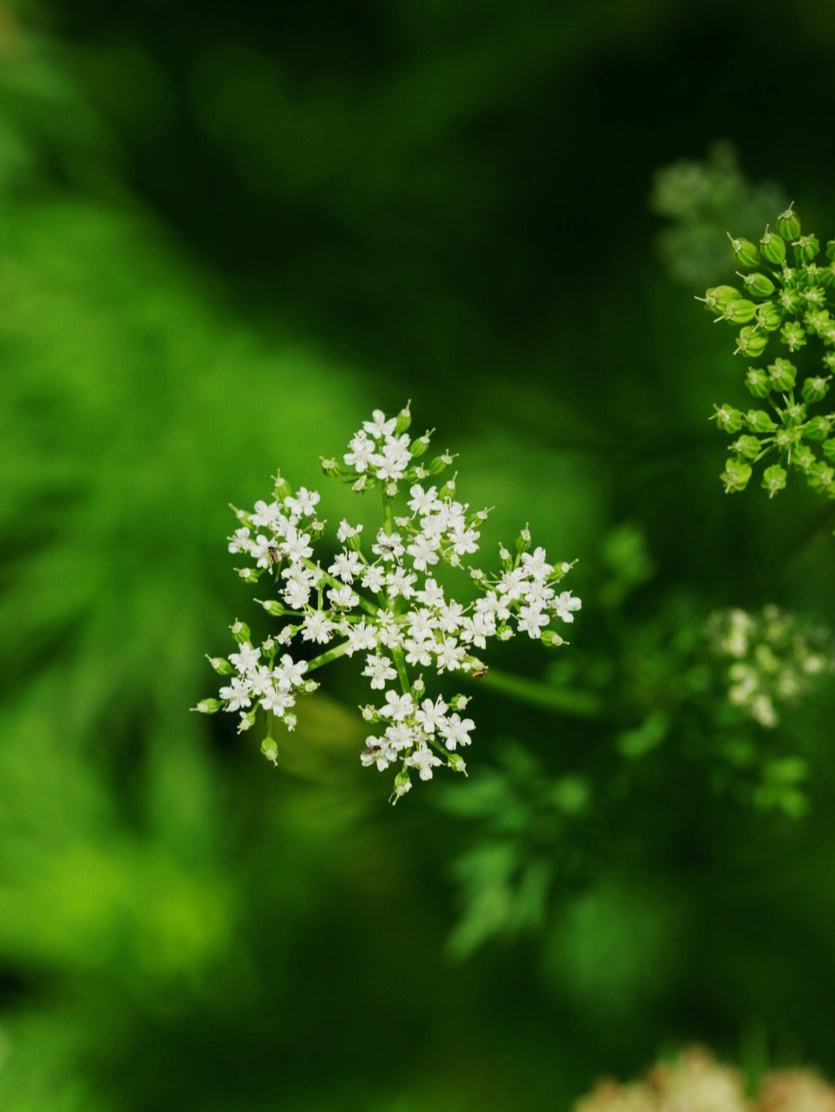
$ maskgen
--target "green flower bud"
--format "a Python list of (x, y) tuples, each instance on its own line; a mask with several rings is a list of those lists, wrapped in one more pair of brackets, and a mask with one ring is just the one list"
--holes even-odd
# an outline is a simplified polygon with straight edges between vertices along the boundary
[(232, 674), (234, 670), (232, 665), (226, 658), (218, 657), (215, 658), (207, 657), (212, 667), (218, 674), (225, 675)]
[(785, 243), (781, 236), (769, 231), (767, 226), (765, 232), (760, 242), (760, 250), (763, 258), (768, 262), (774, 265), (779, 265), (784, 261), (786, 253)]
[(831, 438), (823, 442), (822, 447), (824, 453), (827, 458), (831, 460), (835, 460), (835, 438)]
[(775, 302), (768, 301), (760, 305), (757, 310), (756, 317), (757, 325), (770, 332), (776, 331), (781, 325), (783, 318), (783, 314), (779, 306)]
[(275, 501), (282, 502), (284, 499), (292, 494), (292, 487), (281, 475), (278, 471), (274, 477), (274, 483), (273, 494)]
[(521, 530), (516, 542), (516, 549), (518, 553), (529, 552), (531, 545), (531, 535), (528, 527), (526, 526)]
[(821, 441), (826, 439), (829, 435), (831, 428), (832, 422), (830, 418), (819, 416), (811, 419), (802, 426), (804, 438), (816, 441)]
[(797, 371), (793, 364), (787, 360), (782, 358), (777, 358), (768, 368), (768, 375), (773, 388), (777, 390), (786, 391), (790, 390), (795, 386)]
[(413, 458), (422, 456), (428, 448), (430, 443), (430, 434), (426, 432), (423, 436), (413, 441), (410, 447), (410, 451)]
[(806, 472), (809, 485), (815, 490), (819, 492), (830, 493), (835, 493), (835, 485), (832, 480), (835, 480), (835, 470), (828, 465), (822, 462), (818, 462), (811, 466)]
[(747, 275), (740, 275), (746, 287), (746, 292), (752, 296), (761, 297), (768, 297), (774, 292), (775, 288), (774, 283), (766, 276), (758, 272)]
[(237, 621), (230, 627), (234, 640), (239, 644), (246, 642), (250, 642), (250, 630), (247, 624)]
[(818, 402), (822, 400), (828, 391), (830, 378), (822, 376), (816, 376), (811, 378), (807, 378), (804, 383), (802, 389), (802, 395), (805, 401), (810, 402)]
[(783, 310), (787, 312), (792, 312), (797, 308), (799, 301), (799, 295), (795, 290), (785, 289), (778, 294), (778, 303)]
[(235, 569), (239, 577), (246, 582), (253, 583), (258, 581), (262, 574), (262, 570), (249, 567)]
[(802, 438), (802, 429), (797, 426), (790, 426), (779, 428), (774, 435), (774, 444), (780, 450), (789, 454), (797, 447)]
[(787, 473), (783, 467), (779, 465), (774, 465), (765, 469), (763, 474), (762, 485), (763, 489), (767, 490), (770, 498), (781, 489), (785, 488), (786, 483)]
[(817, 236), (811, 235), (799, 237), (793, 244), (798, 258), (806, 262), (811, 262), (816, 256), (821, 248)]
[(714, 313), (723, 313), (730, 303), (734, 301), (742, 298), (742, 294), (733, 287), (727, 286), (719, 286), (710, 288), (706, 291), (705, 296), (702, 300), (708, 310)]
[(728, 433), (734, 433), (738, 431), (742, 428), (743, 418), (743, 414), (738, 410), (728, 405), (723, 405), (715, 408), (714, 418), (717, 423), (717, 427)]
[(726, 493), (741, 491), (746, 487), (753, 471), (749, 463), (739, 458), (731, 457), (726, 462), (725, 468), (720, 477), (724, 484)]
[(394, 790), (390, 799), (391, 804), (396, 804), (397, 800), (407, 793), (411, 787), (411, 781), (408, 773), (406, 769), (402, 768), (397, 774), (394, 781)]
[(748, 240), (743, 238), (734, 238), (727, 232), (730, 241), (732, 254), (736, 262), (741, 265), (748, 267), (756, 266), (760, 260), (760, 255), (756, 246)]
[(341, 477), (345, 472), (343, 468), (335, 458), (320, 457), (321, 468), (324, 474), (333, 477)]
[(550, 647), (557, 647), (566, 643), (562, 637), (553, 630), (545, 629), (541, 631), (541, 639), (543, 644)]
[(458, 712), (464, 710), (471, 700), (471, 697), (459, 693), (453, 696), (450, 701), (450, 708), (454, 711)]
[(447, 754), (447, 764), (452, 770), (467, 775), (466, 770), (466, 763), (457, 751)]
[(275, 600), (255, 600), (260, 603), (267, 612), (271, 615), (277, 617), (285, 615), (288, 611), (279, 601)]
[(410, 426), (411, 422), (410, 402), (407, 402), (406, 406), (398, 413), (396, 421), (395, 434), (399, 436), (406, 432)]
[(826, 255), (829, 260), (835, 260), (835, 239), (828, 241), (827, 242), (825, 250)]
[(737, 344), (734, 354), (741, 354), (747, 358), (756, 358), (762, 353), (766, 346), (768, 337), (754, 327), (749, 325), (741, 329), (738, 337)]
[(200, 700), (194, 709), (199, 713), (208, 714), (216, 713), (223, 705), (221, 701), (215, 698)]
[(436, 475), (441, 473), (449, 465), (447, 461), (448, 457), (444, 454), (436, 457), (428, 464), (428, 471), (430, 475)]
[(793, 466), (802, 471), (806, 472), (816, 463), (816, 458), (812, 450), (808, 445), (800, 444), (792, 453), (790, 460)]
[(746, 373), (745, 380), (745, 384), (750, 393), (756, 397), (763, 398), (769, 394), (771, 387), (771, 380), (765, 370), (751, 367)]
[(741, 298), (730, 303), (726, 308), (718, 319), (724, 319), (739, 324), (744, 324), (749, 322), (753, 319), (757, 312), (757, 305), (752, 301)]
[(786, 240), (793, 241), (799, 237), (801, 230), (801, 224), (799, 219), (793, 210), (793, 201), (791, 206), (777, 218), (777, 227), (780, 234)]
[(766, 411), (750, 410), (744, 416), (744, 420), (751, 432), (758, 433), (767, 433), (773, 431), (776, 427), (775, 423)]
[(456, 486), (455, 475), (439, 488), (439, 496), (441, 500), (447, 499), (452, 497), (456, 490)]
[(783, 341), (790, 350), (794, 351), (806, 344), (805, 329), (797, 322), (789, 322), (782, 327), (781, 332), (781, 337)]
[(272, 737), (265, 737), (261, 744), (261, 752), (275, 765), (277, 765), (278, 757), (278, 745)]
[(732, 445), (732, 450), (738, 455), (749, 460), (755, 460), (759, 454), (761, 449), (761, 445), (759, 440), (756, 436), (743, 435), (736, 440)]

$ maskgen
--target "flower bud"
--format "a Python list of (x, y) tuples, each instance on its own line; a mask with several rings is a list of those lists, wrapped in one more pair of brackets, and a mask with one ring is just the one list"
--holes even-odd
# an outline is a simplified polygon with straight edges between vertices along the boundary
[(777, 390), (786, 391), (790, 390), (795, 386), (797, 371), (791, 362), (783, 358), (777, 358), (768, 368), (768, 375), (773, 388)]
[(741, 491), (746, 487), (751, 476), (752, 468), (747, 462), (738, 458), (732, 457), (726, 460), (725, 468), (720, 477), (724, 484), (726, 493)]
[(786, 240), (793, 241), (799, 237), (801, 230), (801, 224), (799, 219), (793, 210), (793, 201), (791, 206), (777, 218), (777, 228), (781, 236)]
[(470, 697), (459, 693), (453, 696), (450, 700), (450, 709), (456, 712), (463, 711), (472, 699)]
[(768, 337), (761, 332), (757, 331), (755, 327), (749, 325), (742, 328), (739, 334), (735, 354), (739, 353), (748, 358), (756, 358), (762, 353), (766, 346)]
[(464, 759), (456, 752), (447, 753), (447, 764), (452, 770), (467, 775), (466, 770), (466, 765)]
[(812, 465), (806, 472), (807, 478), (810, 486), (818, 492), (835, 493), (833, 481), (835, 478), (835, 470), (825, 463), (819, 462)]
[(531, 535), (528, 527), (526, 526), (520, 533), (516, 541), (516, 549), (518, 553), (528, 552), (531, 545)]
[(345, 469), (340, 465), (336, 459), (328, 457), (320, 457), (321, 468), (324, 474), (333, 477), (339, 477), (345, 473)]
[(427, 432), (422, 436), (413, 441), (409, 449), (412, 457), (417, 458), (423, 456), (430, 445), (431, 434)]
[(274, 477), (274, 486), (273, 491), (274, 499), (279, 502), (283, 502), (284, 499), (292, 494), (292, 487), (281, 475), (278, 471)]
[(760, 255), (756, 246), (750, 241), (744, 238), (734, 238), (727, 232), (730, 241), (732, 254), (736, 262), (741, 265), (748, 267), (756, 266), (760, 260)]
[(278, 600), (257, 600), (270, 615), (277, 617), (285, 615), (288, 611)]
[(411, 783), (408, 772), (402, 768), (396, 775), (394, 783), (394, 791), (389, 801), (393, 804), (411, 789)]
[(717, 423), (717, 427), (726, 432), (735, 433), (741, 429), (743, 421), (743, 416), (740, 411), (728, 405), (723, 405), (715, 408), (714, 418)]
[(794, 351), (806, 344), (806, 337), (804, 328), (796, 321), (785, 324), (781, 330), (781, 337), (783, 341), (790, 350)]
[(807, 472), (815, 464), (816, 460), (815, 456), (812, 450), (808, 445), (800, 444), (792, 453), (790, 462), (793, 466), (802, 471)]
[(261, 742), (261, 752), (275, 765), (277, 765), (278, 753), (278, 748), (277, 744), (273, 738), (267, 737)]
[(831, 460), (835, 460), (835, 438), (829, 439), (823, 442), (822, 447), (823, 452), (826, 457)]
[(559, 634), (552, 630), (547, 629), (543, 629), (540, 636), (543, 644), (550, 647), (557, 647), (567, 643)]
[(727, 286), (720, 286), (710, 288), (706, 291), (705, 296), (702, 300), (709, 311), (714, 312), (723, 313), (731, 302), (742, 298), (742, 294), (733, 287)]
[(745, 380), (745, 384), (750, 393), (756, 397), (763, 398), (769, 394), (771, 387), (771, 381), (766, 371), (760, 368), (750, 368), (746, 373)]
[(256, 569), (249, 567), (235, 569), (240, 578), (246, 582), (257, 582), (262, 573), (260, 569)]
[(781, 325), (783, 318), (783, 314), (780, 307), (774, 302), (769, 301), (761, 304), (758, 308), (756, 314), (757, 325), (770, 332), (776, 331)]
[(763, 489), (767, 490), (770, 498), (781, 489), (785, 488), (787, 474), (784, 468), (779, 465), (774, 465), (765, 469), (763, 474), (762, 485)]
[(406, 405), (398, 414), (396, 420), (395, 435), (399, 436), (406, 432), (410, 426), (411, 422), (410, 401)]
[(774, 265), (779, 265), (784, 261), (786, 253), (785, 243), (779, 234), (771, 233), (767, 226), (765, 232), (760, 241), (760, 249), (763, 259)]
[(436, 475), (441, 473), (448, 465), (446, 461), (446, 457), (442, 455), (432, 459), (428, 466), (429, 475)]
[(726, 308), (718, 319), (729, 320), (734, 323), (743, 324), (750, 322), (756, 314), (757, 310), (757, 306), (754, 302), (741, 298), (730, 302)]
[(439, 489), (439, 497), (441, 500), (450, 499), (456, 490), (456, 483), (455, 476), (453, 476)]
[(746, 291), (753, 296), (760, 297), (768, 297), (774, 292), (775, 288), (774, 284), (766, 275), (757, 272), (747, 275), (740, 275), (746, 287)]
[(236, 620), (234, 624), (230, 627), (234, 640), (239, 644), (246, 642), (250, 642), (250, 628), (244, 623)]
[(224, 675), (228, 675), (233, 673), (234, 669), (231, 663), (226, 658), (218, 657), (213, 658), (207, 657), (213, 669), (219, 674)]
[(811, 235), (799, 237), (794, 243), (795, 250), (798, 257), (806, 262), (811, 262), (816, 256), (821, 248), (817, 236)]
[(826, 439), (829, 435), (831, 428), (832, 421), (827, 417), (819, 416), (811, 419), (802, 426), (804, 437), (815, 441), (821, 441)]
[(805, 380), (802, 389), (802, 395), (804, 400), (809, 403), (822, 401), (828, 391), (830, 378), (822, 376), (815, 376)]
[(767, 433), (773, 431), (776, 427), (775, 423), (768, 413), (764, 411), (754, 410), (749, 410), (744, 417), (745, 422), (751, 432), (758, 433)]
[(215, 698), (209, 698), (200, 701), (193, 709), (199, 713), (208, 714), (216, 713), (223, 705), (221, 701)]
[(754, 436), (744, 435), (736, 440), (732, 445), (732, 449), (737, 455), (750, 460), (754, 460), (759, 455), (761, 448), (761, 444), (758, 438)]

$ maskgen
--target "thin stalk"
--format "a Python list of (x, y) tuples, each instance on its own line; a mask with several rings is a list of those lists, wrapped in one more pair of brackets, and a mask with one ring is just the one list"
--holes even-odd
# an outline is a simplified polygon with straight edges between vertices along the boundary
[(598, 693), (550, 686), (540, 682), (490, 668), (486, 673), (476, 678), (470, 677), (474, 682), (503, 694), (515, 701), (571, 717), (599, 719), (605, 716), (605, 705)]
[(346, 641), (326, 651), (308, 662), (306, 671), (309, 672), (323, 666), (344, 655), (350, 646), (350, 642)]

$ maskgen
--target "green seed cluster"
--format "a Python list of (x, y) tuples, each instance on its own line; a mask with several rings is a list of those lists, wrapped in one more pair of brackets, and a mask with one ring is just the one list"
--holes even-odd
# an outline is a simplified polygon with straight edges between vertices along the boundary
[[(745, 385), (752, 396), (768, 406), (744, 411), (727, 404), (715, 407), (714, 417), (719, 427), (736, 438), (721, 477), (727, 493), (747, 487), (756, 462), (774, 455), (777, 460), (764, 468), (761, 485), (771, 497), (786, 486), (788, 468), (802, 472), (811, 488), (835, 498), (835, 413), (813, 415), (809, 410), (825, 400), (835, 365), (835, 319), (827, 306), (835, 302), (835, 239), (825, 245), (827, 263), (817, 262), (821, 249), (816, 235), (801, 235), (801, 222), (791, 206), (776, 221), (776, 232), (767, 227), (758, 245), (744, 238), (728, 237), (743, 289), (725, 285), (708, 289), (702, 301), (717, 320), (741, 326), (734, 353), (758, 361), (772, 341), (779, 347), (772, 362), (746, 370)], [(817, 340), (825, 348), (821, 357), (807, 343)]]

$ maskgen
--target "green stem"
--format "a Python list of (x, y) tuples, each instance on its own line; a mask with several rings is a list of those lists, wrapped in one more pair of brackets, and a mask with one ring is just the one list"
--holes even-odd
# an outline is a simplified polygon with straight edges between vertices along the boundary
[[(306, 558), (303, 562), (308, 569), (313, 570), (320, 571), (324, 581), (339, 589), (344, 588), (345, 584), (340, 581), (330, 574), (319, 567), (310, 560)], [(355, 591), (359, 599), (360, 606), (368, 613), (373, 615), (377, 613), (378, 607)]]
[(350, 642), (347, 641), (326, 651), (308, 662), (307, 671), (308, 672), (323, 666), (344, 655), (350, 646)]
[(403, 652), (399, 647), (393, 647), (391, 651), (403, 693), (408, 695), (411, 691), (411, 688)]
[(604, 702), (597, 693), (550, 686), (538, 681), (525, 678), (491, 668), (487, 672), (472, 681), (501, 693), (518, 702), (573, 717), (595, 719), (603, 718), (605, 711)]

